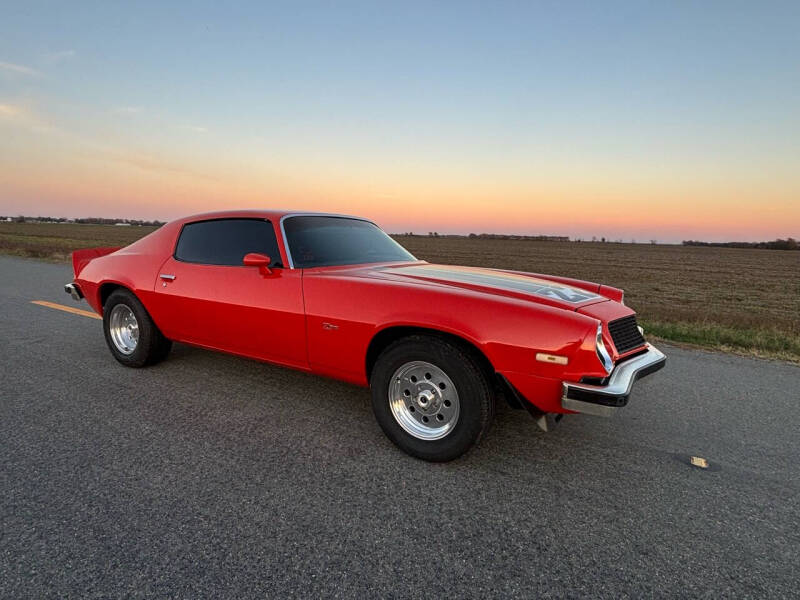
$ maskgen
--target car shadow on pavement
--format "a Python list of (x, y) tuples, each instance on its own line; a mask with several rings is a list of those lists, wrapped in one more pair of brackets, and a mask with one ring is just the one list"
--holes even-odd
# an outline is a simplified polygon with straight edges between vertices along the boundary
[[(182, 401), (202, 405), (193, 408), (196, 415), (213, 405), (216, 413), (230, 412), (224, 419), (226, 424), (236, 415), (244, 421), (265, 423), (274, 442), (295, 443), (302, 439), (305, 450), (314, 453), (314, 448), (328, 460), (389, 454), (403, 460), (420, 461), (406, 456), (386, 439), (373, 417), (368, 389), (327, 378), (269, 364), (180, 344), (176, 344), (169, 359), (156, 367), (160, 376), (170, 379)], [(608, 434), (609, 420), (580, 416), (565, 416), (552, 431), (542, 432), (527, 411), (513, 408), (499, 397), (494, 424), (476, 449), (449, 465), (476, 465), (508, 469), (510, 465), (518, 461), (529, 469), (532, 462), (543, 465), (558, 462), (563, 470), (573, 461), (584, 461), (579, 467), (583, 471), (596, 455), (591, 448), (600, 441), (614, 441)]]

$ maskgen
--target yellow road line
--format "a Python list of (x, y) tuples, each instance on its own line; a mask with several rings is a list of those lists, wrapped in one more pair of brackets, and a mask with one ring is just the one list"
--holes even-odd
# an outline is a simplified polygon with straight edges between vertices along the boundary
[(102, 317), (93, 312), (79, 309), (68, 306), (41, 300), (32, 300), (31, 303), (66, 312), (96, 319), (102, 320)]

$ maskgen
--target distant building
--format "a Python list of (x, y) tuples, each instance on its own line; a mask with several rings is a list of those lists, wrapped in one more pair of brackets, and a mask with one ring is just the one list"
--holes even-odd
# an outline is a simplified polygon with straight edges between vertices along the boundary
[(119, 222), (114, 224), (117, 226), (129, 226), (132, 224), (125, 222)]

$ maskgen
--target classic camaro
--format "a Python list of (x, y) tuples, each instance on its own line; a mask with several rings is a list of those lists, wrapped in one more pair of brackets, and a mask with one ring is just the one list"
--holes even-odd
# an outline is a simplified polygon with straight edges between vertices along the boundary
[(432, 461), (453, 460), (475, 445), (490, 428), (496, 397), (504, 397), (514, 407), (528, 409), (543, 430), (568, 412), (608, 415), (626, 404), (636, 379), (661, 368), (667, 359), (658, 349), (646, 343), (633, 310), (625, 306), (621, 289), (579, 280), (504, 270), (431, 264), (417, 259), (369, 220), (352, 216), (253, 210), (210, 213), (174, 220), (127, 247), (80, 250), (73, 253), (74, 281), (64, 287), (77, 300), (84, 298), (103, 319), (105, 338), (113, 356), (126, 367), (144, 367), (166, 358), (174, 340), (325, 375), (370, 388), (376, 421), (395, 444), (413, 456)]

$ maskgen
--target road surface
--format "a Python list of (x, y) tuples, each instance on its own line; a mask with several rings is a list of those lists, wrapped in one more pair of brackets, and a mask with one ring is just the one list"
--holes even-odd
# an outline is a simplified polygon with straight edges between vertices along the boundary
[[(800, 369), (793, 365), (668, 347), (668, 367), (639, 383), (631, 404), (614, 419), (568, 416), (552, 433), (541, 433), (526, 413), (501, 406), (489, 437), (466, 457), (450, 464), (427, 464), (404, 455), (385, 438), (371, 415), (368, 392), (342, 383), (178, 344), (166, 362), (144, 370), (126, 369), (113, 360), (105, 345), (100, 321), (30, 303), (38, 299), (86, 309), (61, 291), (71, 267), (0, 256), (0, 458), (0, 597), (174, 596), (179, 597), (488, 597), (791, 596), (800, 584), (800, 437), (797, 420), (800, 397)], [(706, 457), (711, 467), (704, 470), (688, 465), (689, 456)]]

